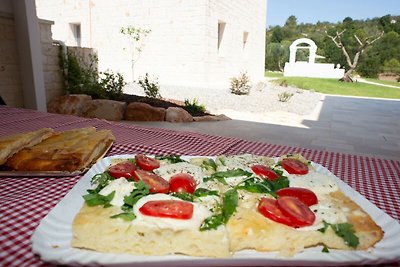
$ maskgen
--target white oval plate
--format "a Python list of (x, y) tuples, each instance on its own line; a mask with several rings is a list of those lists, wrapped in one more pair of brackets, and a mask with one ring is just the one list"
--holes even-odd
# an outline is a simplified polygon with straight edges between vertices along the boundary
[[(313, 163), (316, 171), (334, 177), (342, 191), (365, 210), (385, 232), (383, 239), (368, 251), (347, 251), (331, 249), (329, 253), (321, 253), (322, 247), (309, 248), (302, 252), (290, 258), (283, 257), (275, 253), (267, 253), (250, 250), (237, 252), (230, 258), (219, 259), (194, 257), (181, 255), (147, 256), (105, 253), (73, 248), (71, 247), (72, 233), (72, 222), (75, 216), (79, 211), (83, 203), (82, 197), (91, 186), (90, 181), (95, 174), (104, 172), (114, 158), (133, 158), (135, 155), (116, 155), (118, 156), (107, 157), (97, 162), (70, 191), (48, 214), (41, 222), (34, 232), (31, 238), (33, 252), (40, 255), (43, 261), (60, 264), (79, 265), (138, 266), (211, 266), (246, 266), (267, 265), (271, 266), (282, 265), (314, 266), (377, 264), (387, 262), (400, 260), (400, 224), (367, 200), (361, 195), (334, 175), (323, 166)], [(186, 160), (192, 157), (181, 157)]]

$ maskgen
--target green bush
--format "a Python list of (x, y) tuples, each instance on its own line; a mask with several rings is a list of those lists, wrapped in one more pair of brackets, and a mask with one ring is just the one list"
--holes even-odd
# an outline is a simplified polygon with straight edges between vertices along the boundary
[(197, 98), (194, 98), (191, 102), (189, 99), (185, 99), (184, 102), (185, 105), (184, 108), (187, 111), (191, 114), (201, 114), (205, 112), (206, 110), (205, 106), (203, 104), (199, 104)]
[(147, 97), (156, 98), (161, 98), (161, 96), (159, 92), (160, 88), (157, 81), (157, 78), (150, 78), (147, 72), (144, 77), (140, 78), (138, 82), (140, 86), (144, 89), (144, 92)]
[(67, 81), (65, 91), (69, 94), (86, 94), (91, 96), (95, 99), (105, 99), (120, 100), (122, 96), (125, 84), (123, 76), (119, 73), (114, 74), (112, 71), (107, 71), (98, 73), (97, 64), (98, 60), (96, 55), (90, 55), (89, 62), (79, 62), (78, 58), (72, 53), (69, 50), (66, 58), (62, 57), (61, 63), (64, 68), (67, 68), (67, 72), (64, 72), (64, 79)]
[(291, 93), (284, 91), (286, 92), (283, 92), (279, 94), (278, 95), (278, 100), (281, 102), (288, 102), (293, 95), (293, 93)]
[(250, 92), (251, 87), (251, 83), (249, 78), (246, 73), (242, 73), (238, 76), (240, 77), (234, 77), (230, 79), (230, 89), (231, 93), (238, 95), (248, 95)]

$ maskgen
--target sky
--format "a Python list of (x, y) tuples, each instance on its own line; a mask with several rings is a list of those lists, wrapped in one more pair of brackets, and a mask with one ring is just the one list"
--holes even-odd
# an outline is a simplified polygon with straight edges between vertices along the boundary
[(283, 26), (289, 16), (293, 15), (296, 16), (298, 24), (303, 23), (315, 23), (319, 21), (325, 21), (335, 23), (341, 21), (346, 17), (350, 17), (354, 20), (381, 17), (388, 14), (393, 15), (400, 15), (400, 0), (267, 0), (267, 26), (274, 26), (278, 25)]

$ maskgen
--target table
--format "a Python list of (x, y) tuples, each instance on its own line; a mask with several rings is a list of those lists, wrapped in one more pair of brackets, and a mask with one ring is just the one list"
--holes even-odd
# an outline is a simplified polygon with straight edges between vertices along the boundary
[[(326, 167), (338, 177), (348, 184), (385, 212), (400, 222), (400, 161), (396, 160), (316, 150), (304, 148), (279, 145), (239, 139), (188, 132), (148, 128), (120, 122), (113, 122), (97, 119), (91, 119), (72, 116), (46, 113), (37, 111), (0, 106), (0, 136), (33, 130), (44, 127), (50, 127), (58, 131), (91, 126), (101, 129), (110, 129), (114, 134), (117, 140), (105, 156), (130, 153), (193, 155), (207, 155), (236, 154), (246, 152), (269, 156), (275, 156), (287, 153), (300, 153), (307, 158)], [(32, 253), (31, 248), (30, 237), (42, 218), (52, 209), (77, 182), (82, 176), (56, 178), (52, 177), (0, 177), (0, 266), (48, 266)], [(391, 266), (400, 266), (400, 262), (394, 262)]]

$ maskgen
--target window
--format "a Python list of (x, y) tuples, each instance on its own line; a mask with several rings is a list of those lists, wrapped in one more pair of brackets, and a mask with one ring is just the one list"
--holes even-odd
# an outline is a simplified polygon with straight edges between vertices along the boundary
[(219, 21), (218, 24), (218, 44), (217, 48), (219, 52), (220, 50), (224, 32), (226, 23), (225, 22)]
[(73, 38), (73, 45), (80, 46), (81, 46), (81, 24), (79, 23), (72, 23), (74, 24), (70, 24), (71, 29)]

